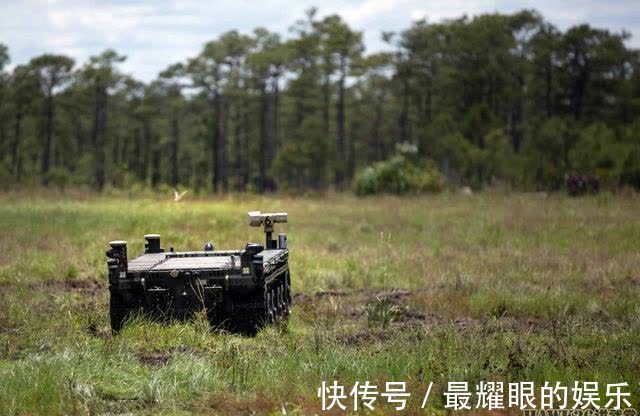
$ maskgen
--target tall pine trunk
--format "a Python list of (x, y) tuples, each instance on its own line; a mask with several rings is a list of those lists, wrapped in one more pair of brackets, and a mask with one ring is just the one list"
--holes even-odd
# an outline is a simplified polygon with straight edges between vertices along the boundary
[(279, 77), (275, 76), (273, 79), (273, 140), (274, 154), (276, 154), (279, 147), (279, 104), (280, 98), (279, 81)]
[(546, 64), (545, 67), (545, 106), (547, 118), (551, 118), (553, 114), (553, 106), (552, 91), (553, 73), (551, 57)]
[(160, 183), (161, 178), (160, 165), (161, 151), (160, 147), (157, 142), (152, 148), (152, 167), (151, 184), (153, 188), (157, 187)]
[(148, 180), (150, 160), (151, 156), (150, 154), (152, 150), (151, 125), (150, 115), (146, 114), (143, 120), (143, 132), (142, 136), (143, 144), (141, 147), (142, 153), (142, 158), (141, 173), (143, 178), (145, 182)]
[(523, 136), (523, 106), (524, 84), (524, 76), (522, 73), (518, 73), (516, 77), (518, 85), (518, 89), (516, 99), (511, 108), (511, 125), (512, 147), (517, 154), (520, 150)]
[(383, 102), (384, 98), (381, 93), (376, 99), (375, 98), (373, 123), (371, 127), (372, 150), (369, 154), (373, 153), (373, 157), (368, 162), (370, 163), (374, 161), (382, 160), (385, 156), (385, 152), (381, 129), (383, 121)]
[(234, 165), (235, 187), (238, 192), (243, 192), (243, 161), (246, 156), (245, 155), (246, 150), (242, 143), (242, 131), (241, 120), (242, 118), (241, 111), (238, 100), (236, 98), (234, 107), (233, 126), (234, 136), (233, 147), (235, 159), (234, 161)]
[(173, 114), (172, 121), (172, 135), (171, 162), (171, 169), (172, 173), (171, 178), (171, 183), (174, 188), (178, 186), (179, 180), (179, 173), (178, 156), (180, 136), (179, 126), (179, 122), (177, 114)]
[(92, 132), (92, 141), (94, 149), (94, 175), (95, 185), (98, 190), (102, 190), (105, 183), (105, 138), (107, 118), (107, 96), (106, 87), (96, 84), (95, 91), (94, 124)]
[(246, 190), (249, 183), (250, 177), (250, 166), (251, 155), (250, 148), (250, 131), (249, 127), (250, 123), (249, 113), (250, 109), (250, 105), (249, 100), (245, 97), (244, 104), (242, 128), (243, 140), (242, 146), (244, 154), (244, 158), (242, 162), (242, 189)]
[(409, 75), (407, 70), (402, 70), (402, 101), (399, 119), (398, 123), (400, 132), (400, 142), (410, 142), (409, 123), (409, 97), (410, 93), (409, 88)]
[(46, 100), (45, 109), (46, 124), (45, 127), (45, 145), (43, 151), (42, 161), (41, 165), (42, 183), (46, 186), (49, 180), (48, 174), (50, 169), (50, 163), (52, 147), (53, 137), (54, 104), (53, 99), (53, 92), (50, 90)]
[(213, 137), (211, 149), (212, 153), (211, 155), (212, 165), (212, 186), (213, 192), (217, 192), (221, 174), (220, 171), (220, 128), (221, 130), (220, 98), (217, 90), (216, 92), (215, 90), (213, 99), (214, 115)]
[(133, 168), (139, 180), (144, 180), (145, 176), (142, 168), (143, 164), (141, 160), (142, 156), (143, 148), (143, 136), (141, 133), (140, 127), (136, 126), (133, 131), (133, 139), (134, 145), (132, 154), (129, 162), (129, 166)]
[(325, 80), (322, 87), (323, 103), (323, 128), (325, 135), (329, 136), (330, 128), (330, 78), (329, 74), (325, 74)]
[(269, 150), (268, 145), (268, 132), (267, 127), (268, 105), (268, 97), (265, 84), (261, 84), (260, 107), (260, 123), (259, 146), (259, 167), (259, 180), (258, 189), (261, 193), (266, 191), (267, 179), (267, 154)]
[(337, 119), (337, 139), (336, 143), (337, 157), (337, 166), (335, 180), (335, 184), (338, 188), (344, 185), (347, 157), (346, 153), (345, 130), (345, 90), (346, 68), (346, 64), (343, 57), (342, 59), (341, 66), (341, 73), (338, 85)]
[(220, 136), (220, 147), (219, 152), (220, 156), (219, 160), (220, 168), (220, 174), (223, 192), (227, 192), (229, 188), (228, 177), (228, 152), (227, 143), (230, 108), (229, 100), (224, 97), (224, 105), (222, 108), (222, 120)]
[(15, 114), (14, 127), (14, 138), (11, 151), (12, 159), (12, 165), (13, 173), (16, 179), (16, 181), (20, 181), (21, 177), (21, 171), (22, 169), (21, 164), (20, 151), (22, 136), (22, 123), (24, 115), (20, 108)]
[(82, 125), (81, 118), (76, 116), (72, 114), (71, 119), (72, 124), (74, 129), (75, 141), (78, 154), (82, 155), (85, 151), (85, 145), (83, 137)]

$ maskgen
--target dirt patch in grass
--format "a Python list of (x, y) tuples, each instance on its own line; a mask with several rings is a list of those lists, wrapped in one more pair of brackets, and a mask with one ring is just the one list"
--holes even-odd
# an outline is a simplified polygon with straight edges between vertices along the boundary
[(136, 357), (141, 364), (149, 366), (160, 366), (165, 365), (171, 360), (171, 356), (167, 354), (140, 354)]
[(109, 339), (113, 337), (112, 333), (109, 327), (100, 327), (96, 322), (91, 322), (84, 328), (84, 332), (94, 337), (101, 338), (99, 339), (105, 340)]
[(194, 409), (195, 413), (203, 415), (217, 415), (221, 414), (230, 415), (266, 415), (273, 414), (276, 409), (280, 410), (279, 407), (286, 408), (286, 405), (278, 406), (277, 402), (273, 397), (262, 392), (258, 391), (255, 395), (247, 396), (236, 395), (231, 393), (218, 393), (197, 403)]
[[(357, 347), (373, 343), (384, 343), (392, 341), (401, 335), (405, 337), (424, 337), (432, 329), (441, 326), (451, 326), (457, 331), (478, 330), (488, 333), (502, 332), (535, 333), (553, 331), (553, 322), (526, 316), (474, 317), (463, 314), (453, 317), (443, 317), (429, 311), (429, 303), (424, 302), (432, 297), (425, 295), (430, 289), (407, 290), (406, 289), (362, 289), (350, 291), (338, 291), (295, 294), (293, 307), (298, 309), (302, 320), (314, 323), (325, 323), (326, 330), (333, 332), (333, 336), (339, 342)], [(370, 314), (375, 313), (372, 309), (379, 304), (388, 309), (391, 317), (385, 320), (370, 319)]]
[(396, 337), (398, 331), (392, 328), (393, 329), (376, 331), (368, 330), (363, 330), (352, 333), (343, 333), (336, 336), (337, 341), (345, 345), (358, 347), (377, 342), (382, 342), (382, 343), (390, 341)]
[(322, 411), (319, 399), (314, 395), (301, 395), (297, 393), (293, 393), (289, 390), (283, 391), (278, 390), (267, 392), (260, 389), (250, 394), (242, 394), (231, 391), (206, 395), (196, 401), (189, 410), (198, 415), (261, 415), (288, 414), (297, 415), (320, 414), (330, 416), (346, 414), (337, 407)]
[(56, 292), (80, 292), (91, 295), (101, 293), (107, 289), (107, 282), (93, 278), (86, 279), (52, 279), (34, 282), (14, 282), (6, 281), (0, 282), (0, 294), (5, 293), (15, 293), (16, 290), (42, 291), (44, 290)]
[(400, 303), (412, 294), (412, 291), (401, 289), (392, 289), (390, 290), (386, 290), (375, 292), (369, 296), (371, 300), (372, 299), (386, 299), (399, 304)]
[(96, 294), (105, 291), (107, 287), (107, 283), (103, 281), (93, 278), (87, 279), (60, 280), (56, 279), (47, 280), (40, 283), (33, 283), (29, 285), (30, 288), (39, 289), (52, 289), (65, 292), (81, 292), (89, 294)]
[(375, 288), (371, 289), (361, 289), (349, 291), (324, 291), (312, 293), (298, 293), (294, 295), (293, 303), (295, 308), (301, 308), (304, 312), (329, 313), (337, 313), (345, 318), (357, 319), (365, 314), (366, 305), (374, 301), (385, 301), (398, 307), (405, 320), (428, 320), (432, 317), (414, 310), (409, 304), (415, 294), (423, 291), (422, 289), (411, 291), (403, 289), (387, 289), (383, 290)]
[(302, 305), (315, 302), (321, 299), (328, 297), (339, 297), (346, 296), (354, 292), (338, 291), (318, 291), (320, 292), (308, 293), (295, 293), (293, 296), (293, 300), (294, 304), (300, 304)]
[(635, 286), (640, 286), (640, 275), (634, 276), (629, 275), (626, 277), (626, 281), (631, 284)]
[(413, 311), (409, 310), (402, 310), (394, 320), (395, 323), (411, 324), (418, 323), (424, 326), (428, 327), (436, 325), (442, 322), (440, 318), (436, 316)]

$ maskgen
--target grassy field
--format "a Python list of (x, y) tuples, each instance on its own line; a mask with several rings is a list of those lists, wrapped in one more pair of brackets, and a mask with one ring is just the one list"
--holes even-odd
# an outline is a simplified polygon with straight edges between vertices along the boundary
[[(429, 381), (435, 382), (427, 412), (444, 413), (442, 393), (448, 381), (528, 381), (573, 384), (573, 380), (630, 383), (633, 405), (640, 399), (640, 197), (604, 194), (574, 200), (560, 195), (508, 194), (446, 195), (416, 198), (356, 198), (345, 195), (307, 198), (240, 196), (188, 198), (177, 204), (165, 198), (130, 198), (124, 195), (106, 197), (79, 193), (35, 194), (0, 194), (0, 414), (306, 414), (321, 413), (316, 391), (322, 380), (338, 380), (346, 386), (365, 379), (381, 386), (386, 381), (406, 381), (412, 397), (404, 414), (418, 413)], [(112, 337), (108, 327), (108, 295), (104, 252), (110, 239), (128, 239), (130, 256), (142, 251), (144, 233), (160, 232), (164, 246), (191, 250), (210, 240), (219, 248), (239, 248), (249, 241), (262, 241), (262, 233), (245, 225), (247, 210), (288, 210), (290, 223), (283, 227), (288, 232), (295, 305), (290, 322), (266, 329), (253, 338), (209, 332), (205, 320), (163, 326), (140, 320), (131, 323), (120, 336)], [(379, 399), (375, 404), (378, 414), (392, 410)]]

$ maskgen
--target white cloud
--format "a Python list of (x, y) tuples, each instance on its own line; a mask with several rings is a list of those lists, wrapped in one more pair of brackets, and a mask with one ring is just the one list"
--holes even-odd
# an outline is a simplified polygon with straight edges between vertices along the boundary
[(398, 0), (366, 0), (357, 5), (347, 6), (338, 10), (338, 14), (342, 16), (349, 24), (355, 25), (359, 25), (372, 17), (378, 16), (382, 13), (386, 13), (390, 12), (406, 3), (406, 1)]
[(415, 10), (415, 9), (410, 12), (410, 16), (411, 20), (415, 21), (418, 20), (426, 19), (427, 15), (427, 14), (425, 10)]

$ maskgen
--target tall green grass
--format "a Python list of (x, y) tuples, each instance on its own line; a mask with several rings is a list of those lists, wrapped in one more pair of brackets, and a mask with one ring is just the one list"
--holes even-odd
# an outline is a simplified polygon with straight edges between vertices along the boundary
[[(577, 199), (519, 194), (444, 195), (412, 198), (381, 197), (358, 199), (344, 195), (310, 198), (239, 196), (186, 200), (177, 204), (164, 198), (0, 194), (0, 414), (224, 414), (254, 411), (259, 414), (307, 414), (321, 411), (315, 393), (322, 381), (407, 381), (414, 397), (409, 410), (417, 412), (428, 382), (436, 382), (431, 411), (443, 410), (441, 393), (447, 381), (563, 381), (629, 382), (637, 405), (640, 370), (640, 307), (640, 198), (592, 197)], [(142, 251), (144, 233), (159, 232), (166, 248), (192, 249), (212, 240), (218, 248), (236, 248), (263, 237), (260, 231), (247, 227), (244, 215), (251, 209), (288, 211), (290, 222), (282, 228), (288, 231), (294, 292), (299, 293), (290, 322), (266, 329), (253, 339), (211, 331), (201, 315), (193, 322), (162, 325), (135, 318), (117, 338), (109, 333), (104, 251), (109, 240), (128, 239), (130, 256)]]

